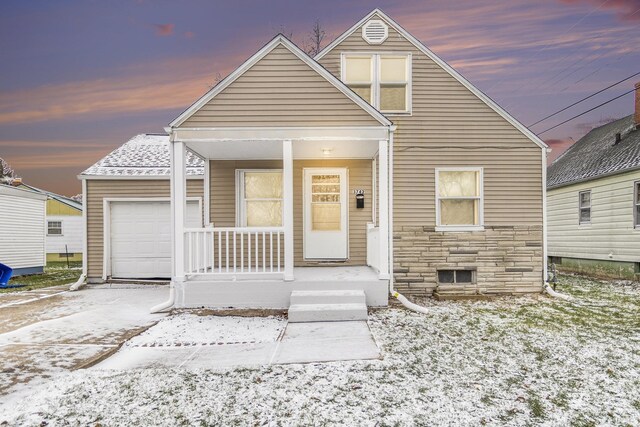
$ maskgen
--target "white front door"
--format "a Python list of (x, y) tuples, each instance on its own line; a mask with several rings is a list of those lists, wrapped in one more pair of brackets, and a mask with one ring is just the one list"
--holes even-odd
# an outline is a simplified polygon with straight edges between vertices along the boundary
[(348, 201), (347, 197), (348, 183), (347, 168), (305, 168), (304, 174), (304, 259), (331, 260), (346, 260), (348, 256)]

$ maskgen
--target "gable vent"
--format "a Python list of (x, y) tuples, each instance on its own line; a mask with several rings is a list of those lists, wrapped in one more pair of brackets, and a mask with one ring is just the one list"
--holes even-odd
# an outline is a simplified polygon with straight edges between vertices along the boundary
[(388, 27), (383, 21), (379, 20), (369, 20), (362, 28), (362, 36), (365, 41), (370, 44), (381, 44), (387, 39), (388, 35)]

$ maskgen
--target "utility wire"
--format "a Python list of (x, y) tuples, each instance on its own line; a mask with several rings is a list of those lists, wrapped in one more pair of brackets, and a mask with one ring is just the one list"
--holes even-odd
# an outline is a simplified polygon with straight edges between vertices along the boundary
[(603, 92), (607, 90), (640, 74), (640, 71), (634, 74), (607, 87), (596, 92), (569, 105), (547, 116), (528, 126), (531, 127), (536, 125), (570, 108)]
[(562, 125), (579, 117), (592, 111), (618, 99), (622, 97), (635, 91), (635, 88), (622, 94), (598, 105), (571, 118), (564, 121), (560, 123), (541, 132), (537, 133), (538, 136)]

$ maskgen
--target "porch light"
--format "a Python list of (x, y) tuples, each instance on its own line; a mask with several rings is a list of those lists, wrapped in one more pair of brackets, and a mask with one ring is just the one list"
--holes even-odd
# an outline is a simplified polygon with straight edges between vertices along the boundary
[(324, 156), (330, 156), (333, 150), (333, 148), (323, 148), (321, 149)]

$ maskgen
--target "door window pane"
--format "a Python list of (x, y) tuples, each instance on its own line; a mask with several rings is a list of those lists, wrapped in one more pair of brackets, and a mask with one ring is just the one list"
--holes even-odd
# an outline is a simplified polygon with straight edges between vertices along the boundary
[(336, 204), (314, 203), (312, 206), (312, 230), (317, 231), (341, 231), (341, 204)]

